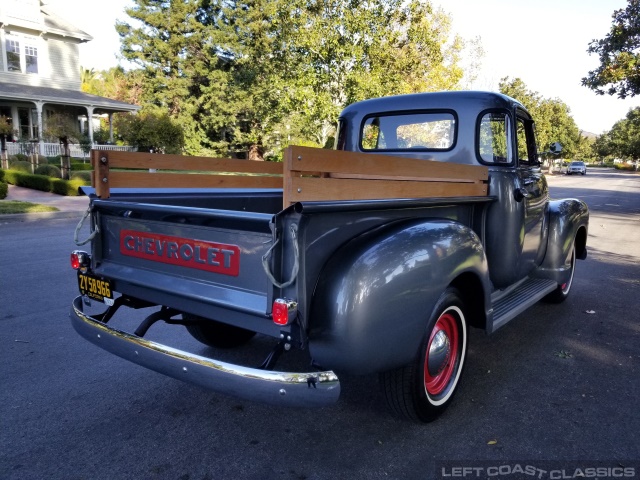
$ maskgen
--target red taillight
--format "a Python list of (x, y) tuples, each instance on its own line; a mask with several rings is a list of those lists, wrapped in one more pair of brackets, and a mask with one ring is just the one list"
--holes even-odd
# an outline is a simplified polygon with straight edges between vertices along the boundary
[(75, 270), (79, 270), (79, 269), (88, 267), (90, 263), (90, 257), (88, 253), (83, 251), (73, 251), (70, 257), (71, 267)]
[(282, 299), (276, 299), (273, 304), (272, 311), (272, 317), (275, 324), (285, 326), (292, 322), (295, 318), (297, 314), (297, 302), (292, 300)]

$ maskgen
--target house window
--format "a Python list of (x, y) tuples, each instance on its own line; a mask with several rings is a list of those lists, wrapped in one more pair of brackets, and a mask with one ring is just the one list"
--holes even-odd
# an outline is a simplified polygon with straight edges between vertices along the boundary
[(38, 50), (36, 47), (25, 45), (25, 53), (26, 73), (38, 73)]
[(10, 38), (9, 36), (6, 40), (5, 47), (7, 62), (7, 71), (12, 72), (22, 72), (30, 74), (38, 74), (38, 53), (37, 40), (26, 36)]
[(7, 63), (7, 67), (8, 71), (14, 71), (21, 72), (20, 49), (20, 42), (16, 40), (12, 40), (8, 39), (6, 43)]

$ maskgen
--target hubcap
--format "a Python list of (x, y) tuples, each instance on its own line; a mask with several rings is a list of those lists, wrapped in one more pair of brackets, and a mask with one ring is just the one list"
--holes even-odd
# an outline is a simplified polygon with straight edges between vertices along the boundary
[(450, 354), (450, 340), (446, 333), (442, 330), (439, 330), (434, 336), (429, 349), (428, 368), (429, 375), (433, 377), (437, 376), (446, 367)]
[(450, 384), (450, 380), (455, 373), (458, 356), (459, 333), (457, 320), (453, 315), (447, 312), (440, 316), (433, 329), (430, 338), (426, 355), (424, 371), (424, 381), (426, 390), (429, 395), (438, 395), (444, 392)]

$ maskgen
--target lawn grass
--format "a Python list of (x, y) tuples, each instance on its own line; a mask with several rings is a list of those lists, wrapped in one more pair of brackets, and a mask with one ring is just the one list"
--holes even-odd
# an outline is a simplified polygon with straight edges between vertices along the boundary
[(55, 207), (38, 204), (28, 202), (7, 200), (0, 200), (0, 214), (17, 214), (28, 213), (51, 212), (60, 211)]

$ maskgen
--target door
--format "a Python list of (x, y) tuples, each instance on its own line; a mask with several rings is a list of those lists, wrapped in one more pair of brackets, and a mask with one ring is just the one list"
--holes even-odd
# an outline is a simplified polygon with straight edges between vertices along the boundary
[(520, 193), (517, 199), (523, 203), (524, 221), (520, 236), (521, 242), (521, 254), (518, 264), (518, 276), (522, 278), (531, 272), (536, 266), (540, 264), (544, 256), (546, 240), (546, 217), (549, 195), (546, 180), (541, 170), (537, 155), (534, 127), (531, 118), (524, 112), (518, 112), (516, 120), (517, 171)]

